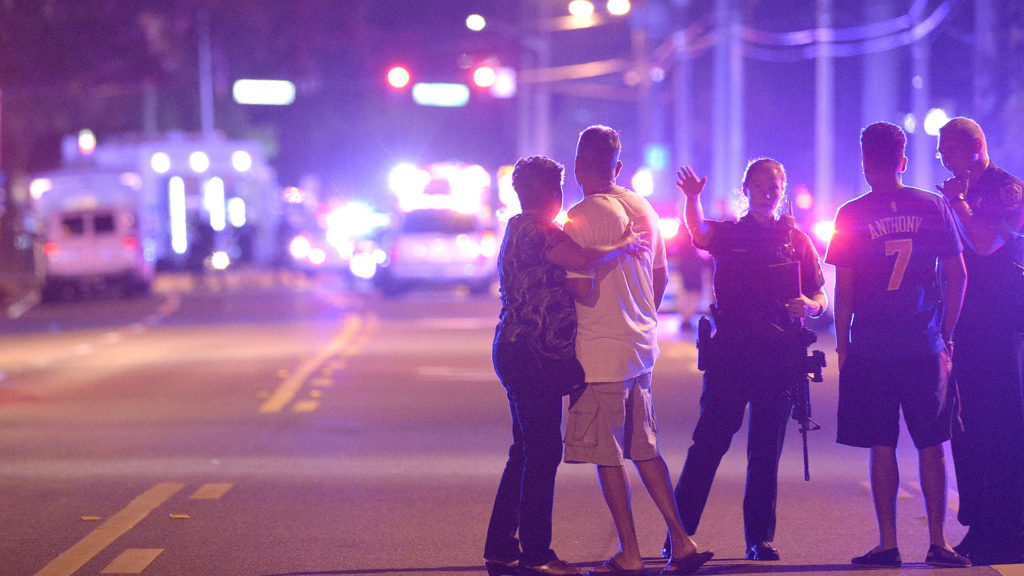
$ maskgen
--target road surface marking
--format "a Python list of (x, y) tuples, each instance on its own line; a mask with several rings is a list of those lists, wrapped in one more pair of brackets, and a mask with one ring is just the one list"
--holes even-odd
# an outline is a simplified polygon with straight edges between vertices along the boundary
[(189, 499), (218, 499), (222, 497), (232, 488), (233, 484), (229, 483), (205, 483), (191, 495)]
[(263, 414), (280, 412), (288, 404), (292, 401), (304, 383), (324, 364), (332, 357), (339, 353), (351, 341), (357, 336), (362, 325), (362, 319), (356, 315), (348, 316), (341, 331), (329, 345), (318, 353), (315, 357), (307, 359), (283, 382), (275, 390), (269, 399), (260, 407), (259, 412)]
[(993, 565), (989, 567), (993, 569), (1004, 576), (1024, 576), (1024, 565), (1020, 564), (1009, 564), (1005, 565)]
[(155, 509), (164, 503), (185, 486), (180, 483), (160, 483), (143, 493), (69, 549), (61, 554), (33, 576), (71, 576), (95, 556), (121, 536), (129, 531)]
[(297, 413), (306, 413), (313, 412), (319, 406), (319, 402), (315, 400), (304, 400), (293, 403), (292, 410)]
[(158, 555), (163, 552), (163, 549), (127, 549), (120, 554), (99, 573), (104, 574), (141, 574), (146, 567), (155, 560)]

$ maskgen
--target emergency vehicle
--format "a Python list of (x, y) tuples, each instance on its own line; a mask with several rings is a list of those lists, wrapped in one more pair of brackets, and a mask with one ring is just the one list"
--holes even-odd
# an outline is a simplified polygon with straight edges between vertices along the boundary
[[(136, 238), (143, 265), (163, 269), (195, 269), (223, 268), (235, 262), (270, 264), (278, 252), (277, 222), (280, 217), (280, 192), (273, 169), (266, 162), (262, 146), (257, 142), (228, 140), (219, 134), (193, 135), (175, 132), (164, 135), (113, 137), (98, 143), (85, 132), (63, 139), (61, 170), (35, 176), (28, 186), (50, 243), (50, 251), (58, 258), (68, 239), (55, 237), (68, 229), (60, 214), (70, 210), (82, 215), (83, 232), (96, 232), (110, 221), (106, 215), (97, 215), (96, 210), (117, 210), (109, 215), (123, 243), (129, 244), (128, 235)], [(48, 260), (55, 278), (65, 279), (70, 272), (55, 260)], [(138, 278), (152, 277), (139, 271)]]
[(408, 289), (432, 285), (464, 285), (476, 294), (488, 291), (496, 278), (496, 266), (500, 235), (491, 197), (491, 175), (481, 166), (448, 162), (431, 164), (421, 167), (410, 164), (399, 165), (389, 174), (389, 186), (398, 200), (393, 226), (382, 242), (386, 258), (380, 263), (375, 280), (384, 295), (396, 295)]

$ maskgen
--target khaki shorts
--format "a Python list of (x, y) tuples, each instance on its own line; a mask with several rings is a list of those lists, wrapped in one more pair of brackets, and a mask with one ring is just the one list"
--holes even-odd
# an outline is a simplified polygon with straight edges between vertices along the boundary
[(658, 429), (653, 407), (650, 372), (622, 382), (589, 382), (578, 396), (571, 396), (565, 441), (564, 461), (568, 463), (591, 463), (603, 466), (620, 466), (626, 460), (643, 461), (658, 457)]

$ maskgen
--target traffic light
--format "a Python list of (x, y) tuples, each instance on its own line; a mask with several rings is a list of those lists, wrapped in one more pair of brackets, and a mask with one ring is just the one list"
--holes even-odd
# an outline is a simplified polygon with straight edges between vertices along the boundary
[(407, 68), (399, 65), (395, 65), (390, 68), (387, 73), (387, 80), (390, 86), (396, 89), (403, 89), (411, 82), (411, 75)]
[(497, 81), (497, 73), (494, 67), (488, 64), (484, 64), (474, 68), (472, 75), (473, 82), (477, 87), (487, 89), (493, 87)]

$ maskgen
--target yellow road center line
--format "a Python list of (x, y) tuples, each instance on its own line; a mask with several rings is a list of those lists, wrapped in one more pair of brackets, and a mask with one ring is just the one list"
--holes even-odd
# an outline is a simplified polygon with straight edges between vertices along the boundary
[(137, 497), (124, 508), (95, 529), (72, 547), (60, 555), (33, 576), (70, 576), (118, 538), (126, 533), (145, 518), (148, 514), (161, 505), (184, 487), (182, 483), (161, 483), (156, 485)]
[(203, 485), (190, 496), (190, 499), (219, 499), (234, 486), (230, 483), (208, 483)]
[(294, 372), (277, 387), (268, 400), (263, 403), (259, 410), (261, 414), (280, 412), (286, 405), (292, 401), (304, 383), (328, 360), (337, 354), (357, 335), (362, 323), (361, 318), (354, 315), (348, 317), (341, 331), (329, 345), (318, 353), (315, 357), (305, 360)]
[(1004, 576), (1024, 576), (1024, 565), (1020, 564), (1009, 564), (1005, 565), (993, 565), (989, 567), (993, 569)]
[(99, 573), (103, 574), (139, 574), (162, 553), (163, 549), (127, 549), (118, 556)]
[(296, 402), (293, 406), (293, 411), (297, 413), (306, 413), (313, 412), (319, 406), (319, 402), (315, 400), (304, 400)]

